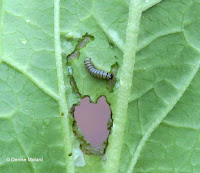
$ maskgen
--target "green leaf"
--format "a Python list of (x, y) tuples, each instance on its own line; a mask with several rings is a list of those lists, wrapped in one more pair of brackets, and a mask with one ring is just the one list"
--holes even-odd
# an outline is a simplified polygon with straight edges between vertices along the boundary
[(188, 172), (199, 171), (199, 154), (198, 150), (199, 142), (198, 132), (199, 126), (199, 115), (200, 111), (199, 106), (200, 100), (199, 89), (199, 67), (200, 63), (199, 46), (198, 38), (200, 35), (199, 31), (195, 29), (199, 24), (197, 14), (200, 8), (198, 2), (186, 1), (164, 1), (144, 13), (140, 25), (140, 31), (137, 55), (132, 85), (132, 90), (130, 98), (124, 143), (122, 151), (120, 172)]
[[(41, 1), (37, 0), (1, 0), (0, 5), (0, 155), (0, 172), (4, 173), (13, 172), (69, 172), (105, 173), (173, 172), (200, 172), (200, 140), (199, 136), (200, 122), (200, 74), (199, 70), (200, 62), (200, 34), (199, 30), (200, 24), (200, 0), (194, 0), (148, 0), (111, 0), (107, 1), (89, 0), (84, 1), (68, 0)], [(71, 109), (74, 104), (78, 104), (82, 97), (89, 96), (92, 102), (96, 102), (103, 94), (112, 108), (113, 126), (109, 137), (105, 155), (101, 156), (84, 154), (80, 151), (78, 138), (72, 132), (73, 120)], [(116, 83), (111, 84), (104, 80), (94, 78), (87, 73), (83, 62), (86, 57), (90, 57), (97, 68), (110, 72), (117, 68)], [(44, 161), (36, 162), (13, 160), (19, 158), (23, 159), (34, 158), (40, 158)], [(86, 36), (90, 37), (89, 41), (83, 43)]]
[[(72, 152), (71, 125), (71, 121), (69, 118), (68, 111), (76, 99), (69, 84), (65, 86), (64, 82), (63, 71), (59, 40), (60, 35), (59, 24), (59, 1), (52, 2), (32, 1), (18, 1), (8, 0), (1, 3), (1, 50), (0, 79), (0, 126), (1, 130), (0, 139), (1, 156), (0, 161), (0, 172), (60, 172), (73, 171), (73, 158), (67, 155)], [(42, 158), (43, 162), (31, 162), (11, 161), (15, 158), (20, 158), (24, 159), (33, 158)], [(72, 94), (65, 97), (65, 92)], [(6, 162), (6, 158), (12, 159)]]

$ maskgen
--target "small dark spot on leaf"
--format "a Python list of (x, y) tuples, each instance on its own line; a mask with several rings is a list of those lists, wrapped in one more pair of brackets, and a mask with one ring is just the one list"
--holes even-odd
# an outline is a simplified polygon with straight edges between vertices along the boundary
[(64, 113), (62, 111), (61, 116), (64, 116)]
[(68, 156), (72, 156), (72, 153), (69, 153)]

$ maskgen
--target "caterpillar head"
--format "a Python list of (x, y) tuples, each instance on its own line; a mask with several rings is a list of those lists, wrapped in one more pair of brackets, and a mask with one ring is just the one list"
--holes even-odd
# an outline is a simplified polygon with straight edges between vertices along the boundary
[(112, 80), (114, 76), (113, 74), (109, 73), (106, 74), (108, 75), (110, 80)]

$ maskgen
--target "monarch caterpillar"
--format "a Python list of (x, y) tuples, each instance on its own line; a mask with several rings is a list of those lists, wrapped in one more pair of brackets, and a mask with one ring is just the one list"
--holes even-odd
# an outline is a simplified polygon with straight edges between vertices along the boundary
[(96, 78), (104, 79), (108, 80), (112, 80), (113, 78), (113, 74), (100, 70), (95, 67), (91, 61), (91, 58), (86, 58), (84, 62), (85, 64), (85, 66), (87, 70), (90, 74), (91, 75)]

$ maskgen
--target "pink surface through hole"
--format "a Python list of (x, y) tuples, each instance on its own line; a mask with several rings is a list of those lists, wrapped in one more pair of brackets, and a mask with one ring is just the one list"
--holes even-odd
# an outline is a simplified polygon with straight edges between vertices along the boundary
[(86, 97), (81, 100), (81, 104), (80, 105), (75, 107), (74, 115), (77, 122), (78, 126), (81, 130), (84, 135), (85, 139), (93, 146), (97, 146), (103, 143), (107, 138), (109, 134), (109, 132), (107, 129), (107, 123), (110, 117), (111, 113), (110, 107), (106, 101), (105, 97), (102, 96), (98, 101), (97, 104), (91, 103), (89, 101), (89, 97)]

